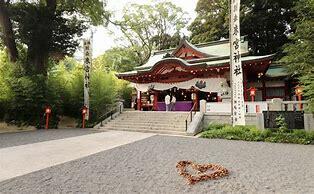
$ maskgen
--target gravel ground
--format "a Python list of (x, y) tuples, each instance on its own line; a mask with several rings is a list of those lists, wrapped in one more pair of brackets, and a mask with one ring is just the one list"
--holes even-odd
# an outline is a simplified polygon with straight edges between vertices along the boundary
[(0, 133), (0, 148), (15, 146), (46, 141), (71, 137), (84, 135), (94, 133), (100, 132), (101, 131), (97, 131), (88, 129), (51, 129), (47, 130), (43, 130), (29, 131), (24, 132), (8, 133)]
[[(130, 144), (105, 151), (83, 158), (12, 179), (0, 182), (0, 193), (85, 193), (89, 192), (96, 193), (231, 193), (314, 193), (314, 146), (252, 142), (201, 139), (164, 136), (155, 136)], [(228, 168), (231, 172), (230, 176), (218, 180), (202, 182), (192, 186), (187, 185), (185, 180), (177, 174), (175, 166), (178, 160), (191, 160), (201, 163), (218, 163)]]

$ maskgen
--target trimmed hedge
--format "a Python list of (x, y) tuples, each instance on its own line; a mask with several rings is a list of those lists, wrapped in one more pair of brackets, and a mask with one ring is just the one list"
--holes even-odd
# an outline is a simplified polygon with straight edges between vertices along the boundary
[(232, 127), (231, 125), (219, 124), (211, 124), (201, 135), (202, 138), (217, 138), (233, 140), (257, 141), (261, 141), (279, 143), (284, 143), (307, 144), (314, 144), (314, 132), (307, 132), (303, 130), (290, 130), (286, 132), (282, 132), (278, 130), (274, 129), (269, 129), (261, 130), (257, 129), (253, 126), (238, 126)]

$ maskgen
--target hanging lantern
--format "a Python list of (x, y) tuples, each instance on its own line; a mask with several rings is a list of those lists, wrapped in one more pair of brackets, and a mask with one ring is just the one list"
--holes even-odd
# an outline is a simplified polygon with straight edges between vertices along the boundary
[(250, 87), (249, 90), (251, 98), (251, 101), (254, 102), (256, 94), (256, 88), (254, 87)]
[(295, 88), (295, 93), (298, 98), (299, 104), (299, 109), (302, 110), (303, 109), (302, 104), (301, 100), (302, 101), (303, 88), (301, 86), (297, 85)]

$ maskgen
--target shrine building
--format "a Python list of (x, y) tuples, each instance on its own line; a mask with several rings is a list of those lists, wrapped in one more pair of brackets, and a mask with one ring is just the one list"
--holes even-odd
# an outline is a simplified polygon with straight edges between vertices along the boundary
[[(165, 96), (168, 94), (176, 97), (175, 111), (189, 111), (194, 107), (198, 110), (199, 101), (203, 99), (209, 102), (230, 102), (231, 97), (230, 78), (230, 45), (229, 40), (223, 40), (193, 45), (186, 40), (182, 40), (176, 48), (158, 51), (154, 51), (147, 63), (141, 66), (137, 67), (132, 71), (117, 74), (118, 79), (128, 80), (138, 93), (133, 98), (138, 110), (146, 110), (165, 111)], [(294, 95), (294, 87), (296, 83), (292, 82), (289, 75), (281, 65), (273, 63), (274, 55), (255, 56), (251, 56), (247, 41), (243, 36), (240, 43), (243, 78), (244, 97), (245, 101), (267, 101), (276, 98), (280, 98), (284, 100), (291, 100)], [(254, 89), (254, 98), (252, 98), (252, 92)]]

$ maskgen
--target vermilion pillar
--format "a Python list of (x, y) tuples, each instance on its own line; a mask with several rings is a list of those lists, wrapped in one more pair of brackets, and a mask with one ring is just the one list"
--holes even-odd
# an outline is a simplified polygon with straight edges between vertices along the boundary
[(194, 110), (198, 110), (198, 105), (199, 97), (199, 93), (197, 90), (195, 93), (195, 105), (196, 105), (194, 109)]
[(153, 106), (153, 110), (157, 111), (157, 110), (158, 102), (157, 104), (158, 100), (158, 93), (156, 90), (154, 93), (154, 99)]
[(141, 91), (138, 91), (137, 89), (137, 110), (141, 111)]

